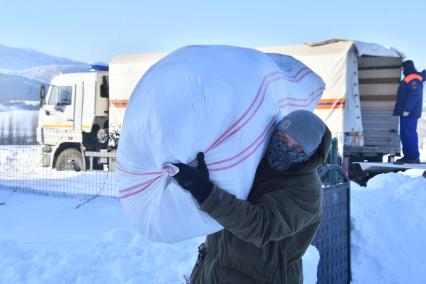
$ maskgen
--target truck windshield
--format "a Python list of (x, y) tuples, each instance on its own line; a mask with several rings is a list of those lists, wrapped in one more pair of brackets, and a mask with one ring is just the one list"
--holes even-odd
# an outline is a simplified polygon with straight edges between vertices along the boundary
[(50, 86), (51, 90), (49, 99), (48, 104), (51, 105), (58, 105), (62, 106), (71, 105), (72, 101), (72, 86), (52, 86), (54, 85)]

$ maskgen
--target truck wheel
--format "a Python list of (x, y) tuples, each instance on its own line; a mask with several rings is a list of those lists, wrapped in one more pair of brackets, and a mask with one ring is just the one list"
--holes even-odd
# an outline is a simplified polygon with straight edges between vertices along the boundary
[(76, 149), (65, 149), (65, 150), (61, 152), (58, 156), (55, 164), (55, 168), (59, 171), (79, 171), (83, 169), (83, 160), (81, 152)]

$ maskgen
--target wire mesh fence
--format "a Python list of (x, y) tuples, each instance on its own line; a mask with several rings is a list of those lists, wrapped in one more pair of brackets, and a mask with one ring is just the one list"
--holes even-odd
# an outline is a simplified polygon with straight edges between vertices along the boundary
[(36, 132), (34, 131), (28, 130), (14, 129), (12, 130), (0, 129), (0, 145), (33, 145), (37, 144), (36, 136)]
[(35, 131), (27, 131), (3, 130), (0, 131), (0, 188), (16, 190), (28, 192), (47, 193), (54, 195), (73, 195), (80, 194), (87, 195), (118, 196), (115, 185), (116, 183), (114, 172), (110, 171), (104, 171), (101, 167), (97, 170), (87, 171), (75, 167), (76, 163), (82, 160), (81, 152), (75, 149), (75, 151), (62, 151), (57, 155), (51, 155), (46, 164), (46, 156), (42, 155), (42, 146), (37, 144)]

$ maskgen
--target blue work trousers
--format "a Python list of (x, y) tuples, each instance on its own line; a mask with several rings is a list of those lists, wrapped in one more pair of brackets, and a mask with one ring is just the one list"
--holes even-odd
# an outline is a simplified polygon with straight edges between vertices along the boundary
[(400, 137), (402, 145), (402, 151), (404, 156), (408, 159), (418, 159), (419, 157), (418, 141), (417, 126), (418, 122), (418, 118), (412, 118), (400, 116)]

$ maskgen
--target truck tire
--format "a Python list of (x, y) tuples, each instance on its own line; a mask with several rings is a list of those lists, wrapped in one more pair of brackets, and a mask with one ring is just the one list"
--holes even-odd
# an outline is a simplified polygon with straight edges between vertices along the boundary
[(59, 171), (80, 171), (84, 168), (83, 159), (81, 152), (76, 149), (64, 149), (58, 156), (55, 164), (55, 168)]

